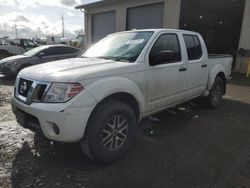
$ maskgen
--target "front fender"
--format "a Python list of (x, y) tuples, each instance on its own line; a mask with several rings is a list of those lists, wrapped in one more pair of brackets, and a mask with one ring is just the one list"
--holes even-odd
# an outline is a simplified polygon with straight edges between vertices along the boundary
[(141, 88), (133, 81), (127, 78), (115, 76), (113, 77), (102, 78), (91, 82), (84, 85), (85, 89), (87, 90), (96, 101), (98, 103), (100, 102), (105, 98), (113, 94), (120, 93), (127, 93), (135, 97), (139, 105), (140, 110), (141, 114), (145, 112), (145, 108), (146, 100)]

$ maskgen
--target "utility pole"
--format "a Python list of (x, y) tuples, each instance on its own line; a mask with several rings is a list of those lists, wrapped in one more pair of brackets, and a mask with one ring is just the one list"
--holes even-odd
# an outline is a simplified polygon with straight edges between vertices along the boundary
[(61, 17), (62, 25), (62, 36), (64, 39), (64, 18), (63, 13), (61, 13)]
[(17, 27), (16, 23), (15, 25), (15, 32), (16, 38), (18, 38)]

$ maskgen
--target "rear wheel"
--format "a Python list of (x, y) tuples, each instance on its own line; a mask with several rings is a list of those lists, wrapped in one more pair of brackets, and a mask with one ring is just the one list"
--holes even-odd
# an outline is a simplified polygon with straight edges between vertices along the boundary
[(218, 76), (215, 80), (213, 85), (210, 91), (210, 93), (207, 99), (207, 102), (210, 107), (215, 108), (216, 108), (221, 104), (222, 98), (224, 91), (224, 85), (223, 80), (219, 77)]
[[(108, 163), (116, 160), (122, 157), (126, 153), (134, 139), (136, 132), (136, 120), (135, 115), (132, 109), (127, 105), (123, 103), (116, 101), (108, 101), (101, 104), (97, 108), (92, 115), (88, 125), (87, 138), (87, 150), (91, 153), (87, 155), (92, 157), (93, 159), (101, 163)], [(84, 144), (82, 141), (82, 147), (86, 147), (86, 139)], [(86, 152), (86, 148), (82, 149)]]

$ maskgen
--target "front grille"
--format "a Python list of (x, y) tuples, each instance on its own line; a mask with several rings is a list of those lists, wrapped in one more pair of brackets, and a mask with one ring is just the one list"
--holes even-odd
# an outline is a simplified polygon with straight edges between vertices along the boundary
[(19, 100), (27, 104), (31, 104), (33, 102), (42, 102), (43, 98), (44, 98), (45, 94), (51, 83), (47, 82), (35, 81), (22, 78), (17, 78), (17, 80), (15, 88), (15, 97)]
[(29, 91), (33, 82), (33, 81), (28, 80), (21, 78), (20, 78), (18, 86), (17, 90), (18, 88), (18, 93), (24, 97), (27, 97)]

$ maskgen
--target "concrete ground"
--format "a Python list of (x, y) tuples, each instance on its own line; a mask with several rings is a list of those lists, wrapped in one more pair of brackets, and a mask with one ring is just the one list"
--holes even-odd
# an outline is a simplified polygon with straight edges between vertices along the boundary
[(243, 75), (234, 74), (232, 82), (228, 86), (226, 95), (221, 106), (217, 109), (210, 109), (195, 102), (190, 102), (142, 121), (135, 141), (128, 154), (120, 160), (112, 164), (101, 166), (91, 161), (82, 154), (78, 144), (60, 144), (51, 142), (40, 136), (20, 127), (16, 122), (10, 110), (10, 92), (13, 88), (13, 81), (0, 77), (0, 187), (59, 187), (110, 188), (151, 187), (158, 188), (172, 187), (189, 188), (199, 187), (204, 188), (208, 187), (229, 188), (250, 188), (250, 79), (246, 79)]

